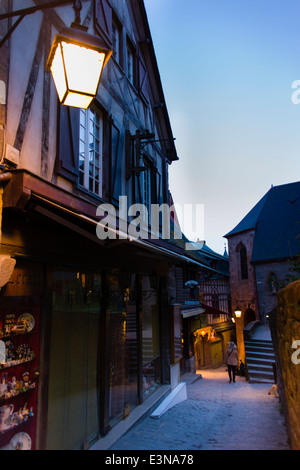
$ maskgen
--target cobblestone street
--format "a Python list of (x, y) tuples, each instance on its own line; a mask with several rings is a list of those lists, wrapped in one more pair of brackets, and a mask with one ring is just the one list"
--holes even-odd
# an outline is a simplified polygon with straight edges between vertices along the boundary
[(187, 391), (188, 399), (167, 411), (160, 419), (154, 419), (149, 416), (140, 421), (112, 446), (110, 450), (274, 450), (290, 450), (287, 440), (286, 430), (279, 400), (273, 395), (268, 394), (270, 384), (262, 384), (248, 383), (245, 378), (237, 377), (236, 382), (229, 384), (226, 369), (223, 367), (216, 370), (209, 370), (201, 371), (202, 378), (195, 381), (187, 380)]

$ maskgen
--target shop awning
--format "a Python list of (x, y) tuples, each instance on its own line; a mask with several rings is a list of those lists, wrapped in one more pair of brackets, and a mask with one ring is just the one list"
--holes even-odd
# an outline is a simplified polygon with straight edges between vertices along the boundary
[[(34, 210), (91, 240), (103, 246), (107, 244), (107, 240), (101, 240), (96, 237), (96, 226), (101, 222), (95, 218), (96, 212), (99, 202), (86, 198), (81, 195), (74, 193), (34, 175), (27, 170), (18, 169), (12, 171), (13, 177), (7, 185), (5, 189), (4, 198), (4, 207), (7, 208), (11, 207), (25, 210), (29, 207)], [(125, 243), (129, 243), (141, 250), (141, 254), (146, 251), (154, 255), (170, 259), (174, 262), (182, 263), (200, 268), (211, 274), (217, 274), (216, 270), (212, 269), (207, 265), (196, 260), (181, 248), (177, 247), (166, 240), (151, 240), (137, 239), (130, 236), (117, 230), (117, 240), (111, 240), (115, 245)], [(118, 234), (122, 235), (122, 239), (118, 239)], [(111, 242), (109, 247), (113, 246)]]
[(187, 318), (195, 316), (201, 314), (208, 314), (212, 315), (217, 316), (225, 315), (231, 318), (232, 315), (226, 312), (216, 309), (201, 302), (199, 306), (195, 307), (195, 306), (188, 308), (186, 306), (181, 309), (181, 313), (183, 318)]
[[(101, 224), (101, 221), (92, 218), (80, 213), (75, 212), (54, 202), (42, 197), (38, 195), (33, 195), (31, 199), (35, 202), (34, 206), (34, 210), (43, 215), (50, 218), (55, 221), (91, 240), (102, 245), (108, 241), (98, 239), (96, 235), (96, 228), (97, 224)], [(108, 228), (108, 230), (113, 231), (117, 236), (121, 235), (121, 239), (110, 241), (113, 243), (129, 243), (143, 250), (145, 250), (154, 254), (169, 258), (177, 262), (193, 265), (206, 270), (212, 273), (216, 271), (207, 266), (190, 258), (189, 257), (153, 243), (151, 241), (135, 238), (119, 230)], [(86, 225), (87, 224), (93, 227), (92, 230), (83, 227), (83, 225), (77, 223), (78, 220)], [(65, 218), (67, 214), (69, 217)]]
[(199, 306), (198, 308), (193, 308), (185, 309), (181, 310), (182, 317), (185, 318), (193, 317), (194, 316), (205, 313), (206, 311), (204, 308)]

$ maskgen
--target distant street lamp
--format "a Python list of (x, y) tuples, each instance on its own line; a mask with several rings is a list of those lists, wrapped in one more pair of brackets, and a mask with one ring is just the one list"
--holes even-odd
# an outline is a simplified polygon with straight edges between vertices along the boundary
[(242, 312), (238, 305), (237, 306), (234, 312), (236, 317), (236, 318), (240, 318), (242, 314)]

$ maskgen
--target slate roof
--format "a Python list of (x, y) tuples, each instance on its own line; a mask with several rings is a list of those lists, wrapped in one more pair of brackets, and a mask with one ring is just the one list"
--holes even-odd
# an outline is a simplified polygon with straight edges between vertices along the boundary
[(213, 262), (214, 263), (215, 269), (221, 274), (226, 275), (224, 276), (229, 276), (229, 257), (218, 253), (213, 250), (208, 246), (207, 246), (205, 242), (202, 247), (199, 251), (199, 252), (210, 266)]
[(272, 187), (265, 195), (231, 232), (225, 235), (226, 239), (236, 234), (253, 229), (255, 231), (251, 263), (290, 258), (297, 256), (300, 252), (300, 182), (293, 183)]
[(241, 232), (247, 231), (251, 229), (255, 229), (258, 218), (262, 209), (263, 208), (269, 193), (267, 193), (239, 223), (236, 227), (224, 236), (226, 238)]

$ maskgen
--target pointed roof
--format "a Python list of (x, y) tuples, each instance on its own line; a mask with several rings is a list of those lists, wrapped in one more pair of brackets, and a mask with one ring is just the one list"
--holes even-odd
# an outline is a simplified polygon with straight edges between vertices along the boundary
[(247, 231), (251, 229), (255, 229), (257, 221), (262, 210), (265, 204), (267, 198), (269, 194), (269, 192), (268, 191), (261, 199), (251, 210), (238, 224), (235, 228), (225, 235), (223, 236), (226, 238), (241, 232)]
[(205, 241), (204, 240), (202, 248), (200, 249), (200, 253), (204, 254), (203, 255), (213, 259), (222, 260), (224, 261), (224, 255), (222, 255), (218, 253), (213, 250), (207, 245)]
[(293, 183), (272, 187), (237, 226), (224, 237), (229, 238), (234, 235), (251, 229), (255, 230), (251, 262), (260, 262), (270, 260), (286, 259), (294, 257), (298, 255), (300, 251), (300, 182)]
[(218, 253), (213, 250), (207, 245), (205, 241), (204, 241), (203, 245), (199, 252), (204, 258), (208, 264), (214, 266), (219, 275), (220, 274), (227, 276), (229, 275), (229, 260), (228, 256), (222, 255)]

